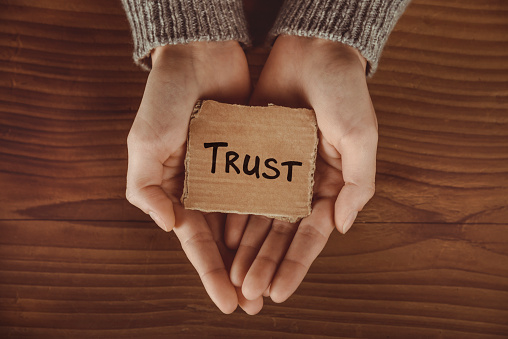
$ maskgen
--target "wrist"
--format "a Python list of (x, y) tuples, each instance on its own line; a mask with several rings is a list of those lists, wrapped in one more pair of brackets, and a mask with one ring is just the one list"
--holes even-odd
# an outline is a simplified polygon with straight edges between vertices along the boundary
[(151, 54), (152, 64), (152, 68), (156, 68), (159, 67), (168, 61), (181, 59), (183, 58), (189, 60), (191, 46), (188, 46), (191, 44), (187, 44), (183, 45), (167, 45), (159, 46), (152, 50)]
[(165, 46), (159, 46), (157, 47), (151, 51), (152, 67), (154, 67), (157, 63), (158, 60), (160, 60), (161, 55), (165, 53), (166, 51), (170, 50), (172, 46), (168, 45), (163, 45)]
[(214, 57), (218, 55), (228, 56), (231, 51), (237, 50), (241, 50), (241, 47), (238, 41), (232, 40), (230, 41), (202, 41), (192, 42), (184, 44), (168, 45), (159, 46), (152, 50), (151, 54), (152, 62), (152, 67), (153, 67), (159, 64), (163, 61), (169, 58), (174, 60), (207, 62), (210, 57)]
[(281, 47), (294, 55), (303, 55), (300, 53), (316, 52), (322, 55), (328, 55), (337, 60), (339, 59), (351, 61), (358, 61), (361, 65), (365, 73), (368, 63), (368, 62), (363, 56), (358, 49), (340, 42), (316, 37), (304, 37), (293, 35), (279, 35), (276, 40), (274, 45), (282, 45)]
[(340, 44), (341, 46), (345, 51), (345, 53), (348, 53), (355, 56), (360, 62), (365, 73), (367, 69), (368, 62), (363, 56), (359, 50), (353, 47), (343, 43), (330, 41), (330, 43)]

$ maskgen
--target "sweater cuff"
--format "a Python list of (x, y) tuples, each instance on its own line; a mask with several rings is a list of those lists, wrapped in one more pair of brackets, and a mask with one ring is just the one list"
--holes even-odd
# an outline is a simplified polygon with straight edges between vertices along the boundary
[(151, 67), (150, 52), (158, 46), (166, 45), (183, 44), (196, 41), (219, 41), (236, 40), (245, 45), (250, 44), (245, 17), (241, 0), (208, 0), (122, 0), (132, 32), (134, 44), (133, 58), (136, 64), (149, 71)]
[(279, 34), (321, 38), (343, 43), (356, 48), (368, 62), (367, 71), (367, 76), (372, 76), (376, 70), (382, 50), (392, 29), (408, 4), (411, 0), (297, 0), (285, 0), (285, 1), (275, 23), (268, 36), (271, 44)]

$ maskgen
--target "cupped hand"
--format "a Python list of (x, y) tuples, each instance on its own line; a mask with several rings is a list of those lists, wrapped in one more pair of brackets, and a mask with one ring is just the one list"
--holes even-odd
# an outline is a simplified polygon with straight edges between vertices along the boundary
[(242, 48), (234, 40), (225, 42), (197, 42), (181, 45), (157, 47), (152, 54), (152, 69), (148, 77), (143, 98), (129, 134), (127, 142), (128, 148), (127, 199), (144, 212), (150, 215), (157, 225), (166, 231), (174, 230), (187, 256), (198, 272), (206, 290), (219, 309), (225, 313), (232, 313), (239, 303), (249, 313), (257, 313), (262, 305), (262, 300), (248, 301), (236, 292), (230, 281), (228, 270), (232, 255), (223, 244), (224, 219), (215, 214), (207, 215), (197, 211), (185, 210), (180, 202), (184, 178), (184, 161), (189, 120), (197, 99), (212, 99), (224, 102), (237, 103), (245, 103), (250, 93), (250, 81), (247, 62)]
[(316, 167), (312, 214), (297, 224), (293, 224), (258, 216), (229, 215), (226, 224), (226, 244), (237, 251), (230, 273), (231, 280), (235, 286), (241, 286), (245, 298), (255, 300), (262, 295), (269, 296), (276, 302), (283, 302), (297, 289), (312, 263), (322, 250), (334, 228), (343, 233), (347, 232), (359, 212), (374, 194), (377, 144), (377, 121), (366, 83), (365, 73), (367, 62), (356, 49), (343, 44), (322, 39), (282, 35), (278, 37), (261, 74), (251, 100), (252, 105), (265, 105), (269, 103), (292, 107), (309, 107), (315, 110), (319, 132), (319, 142)]

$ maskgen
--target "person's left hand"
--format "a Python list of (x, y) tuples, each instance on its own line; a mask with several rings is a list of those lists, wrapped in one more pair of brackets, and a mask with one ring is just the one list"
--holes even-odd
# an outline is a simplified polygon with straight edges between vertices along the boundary
[(264, 105), (271, 103), (291, 107), (307, 107), (315, 109), (319, 132), (319, 142), (316, 166), (312, 213), (297, 224), (293, 224), (260, 216), (252, 216), (229, 214), (226, 224), (226, 244), (237, 251), (230, 273), (232, 283), (241, 288), (246, 299), (255, 300), (261, 295), (270, 296), (274, 302), (283, 302), (298, 288), (312, 263), (322, 250), (335, 227), (343, 234), (351, 227), (358, 213), (374, 194), (374, 188), (377, 139), (377, 122), (365, 79), (366, 60), (354, 49), (340, 43), (314, 38), (304, 38), (293, 36), (279, 36), (265, 65), (251, 100), (251, 104)]

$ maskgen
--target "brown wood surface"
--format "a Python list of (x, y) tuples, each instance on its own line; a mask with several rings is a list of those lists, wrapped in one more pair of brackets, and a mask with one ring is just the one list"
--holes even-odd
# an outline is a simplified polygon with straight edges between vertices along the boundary
[[(262, 313), (251, 318), (240, 310), (225, 316), (212, 304), (174, 236), (163, 233), (142, 213), (125, 201), (126, 137), (141, 98), (147, 74), (134, 67), (131, 57), (132, 45), (128, 25), (119, 0), (0, 0), (0, 338), (102, 338), (261, 337), (508, 338), (508, 2), (504, 0), (414, 0), (395, 28), (386, 47), (376, 76), (368, 82), (380, 123), (377, 192), (346, 237), (335, 232), (295, 295), (282, 305), (267, 301)], [(249, 19), (264, 21), (251, 27), (259, 42), (281, 1), (245, 1)], [(247, 52), (253, 78), (257, 79), (268, 52), (259, 46)]]

